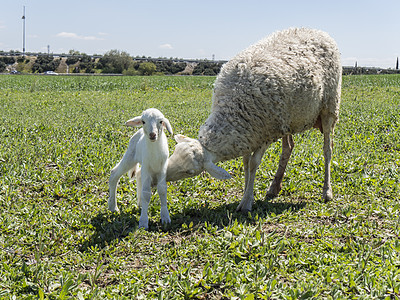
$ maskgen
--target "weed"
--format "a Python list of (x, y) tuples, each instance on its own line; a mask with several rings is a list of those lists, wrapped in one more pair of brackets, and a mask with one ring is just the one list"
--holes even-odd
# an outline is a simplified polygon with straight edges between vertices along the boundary
[[(247, 216), (234, 212), (242, 194), (244, 178), (241, 159), (220, 164), (234, 175), (230, 181), (216, 181), (207, 174), (168, 184), (168, 201), (172, 224), (164, 228), (160, 223), (158, 196), (153, 197), (149, 211), (150, 231), (138, 230), (139, 211), (136, 205), (135, 186), (125, 177), (121, 178), (117, 200), (122, 211), (118, 214), (107, 212), (108, 182), (109, 173), (126, 149), (132, 130), (123, 126), (124, 122), (149, 107), (158, 107), (171, 122), (175, 132), (196, 138), (198, 129), (207, 117), (211, 106), (212, 85), (214, 77), (69, 77), (0, 76), (0, 278), (0, 299), (93, 299), (97, 298), (220, 299), (269, 299), (346, 298), (393, 299), (400, 296), (399, 190), (400, 146), (400, 76), (344, 76), (340, 121), (335, 131), (332, 182), (335, 198), (328, 204), (320, 201), (323, 178), (322, 135), (314, 130), (295, 136), (296, 145), (289, 163), (280, 196), (272, 200), (265, 200), (266, 191), (279, 161), (280, 143), (275, 143), (268, 150), (257, 174), (254, 210)], [(169, 139), (171, 153), (176, 143)]]

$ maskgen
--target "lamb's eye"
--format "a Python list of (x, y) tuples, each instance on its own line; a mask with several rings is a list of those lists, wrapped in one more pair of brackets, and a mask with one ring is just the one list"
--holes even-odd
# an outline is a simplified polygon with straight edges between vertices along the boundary
[(145, 121), (142, 121), (142, 124), (145, 124)]
[(162, 122), (164, 121), (160, 121), (160, 124), (164, 123)]

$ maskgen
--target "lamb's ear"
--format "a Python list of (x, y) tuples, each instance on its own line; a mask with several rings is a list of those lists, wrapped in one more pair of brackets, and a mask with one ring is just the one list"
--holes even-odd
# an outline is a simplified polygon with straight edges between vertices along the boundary
[(217, 166), (213, 163), (211, 161), (207, 161), (204, 163), (204, 167), (207, 172), (213, 177), (217, 179), (223, 180), (227, 179), (231, 179), (231, 176), (228, 172), (222, 168)]
[(177, 143), (188, 142), (192, 139), (190, 138), (180, 134), (178, 134), (174, 136), (175, 140)]
[(168, 132), (172, 135), (173, 133), (173, 131), (169, 121), (167, 118), (165, 118), (162, 120), (164, 125)]
[(141, 126), (143, 124), (142, 121), (141, 116), (137, 116), (139, 117), (136, 117), (127, 121), (125, 124), (126, 126), (135, 127)]

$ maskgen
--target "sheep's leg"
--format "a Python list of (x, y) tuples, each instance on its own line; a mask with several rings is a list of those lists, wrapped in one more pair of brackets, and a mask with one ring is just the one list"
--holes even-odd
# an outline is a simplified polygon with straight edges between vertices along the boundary
[(276, 173), (273, 181), (267, 193), (267, 198), (272, 198), (278, 196), (279, 193), (282, 187), (282, 181), (288, 161), (289, 161), (294, 145), (294, 143), (292, 135), (288, 135), (282, 138), (282, 152), (280, 157), (279, 166)]
[(324, 182), (323, 193), (322, 197), (324, 201), (331, 201), (333, 198), (331, 183), (331, 178), (330, 169), (332, 153), (333, 143), (331, 139), (331, 131), (332, 133), (335, 120), (331, 117), (322, 118), (322, 123), (324, 138), (324, 144), (323, 148), (325, 163), (325, 171)]
[(245, 176), (245, 186), (244, 190), (246, 191), (248, 186), (249, 178), (249, 171), (248, 173), (249, 167), (249, 163), (251, 158), (251, 154), (249, 155), (245, 155), (243, 156), (243, 160)]
[(109, 193), (108, 206), (110, 211), (118, 211), (118, 209), (116, 201), (116, 192), (118, 183), (121, 176), (126, 173), (130, 170), (136, 167), (136, 163), (132, 160), (130, 159), (128, 155), (124, 155), (124, 156), (120, 162), (112, 169), (109, 180)]
[(258, 149), (250, 156), (245, 156), (244, 158), (245, 182), (246, 180), (245, 186), (245, 190), (244, 195), (239, 205), (236, 210), (238, 211), (240, 210), (245, 213), (251, 211), (254, 200), (254, 184), (256, 172), (261, 162), (263, 155), (268, 147), (269, 143), (264, 145)]
[(161, 213), (160, 211), (161, 220), (163, 224), (168, 223), (166, 224), (171, 223), (171, 221), (168, 210), (167, 203), (167, 192), (166, 175), (166, 171), (165, 174), (161, 174), (158, 179), (157, 186), (157, 191), (159, 195), (161, 204)]
[(152, 180), (150, 176), (145, 172), (141, 171), (142, 181), (142, 189), (140, 197), (141, 199), (141, 215), (139, 221), (139, 228), (143, 228), (148, 229), (148, 210), (151, 198), (151, 184)]

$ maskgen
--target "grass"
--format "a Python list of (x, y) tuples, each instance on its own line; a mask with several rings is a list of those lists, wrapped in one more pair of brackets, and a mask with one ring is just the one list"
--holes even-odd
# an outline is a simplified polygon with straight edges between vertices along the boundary
[[(234, 176), (230, 181), (217, 181), (205, 174), (168, 185), (168, 202), (172, 224), (166, 227), (160, 224), (158, 195), (154, 196), (149, 211), (150, 231), (138, 230), (139, 211), (136, 204), (135, 188), (124, 175), (118, 189), (119, 214), (108, 212), (107, 205), (109, 172), (122, 156), (133, 131), (123, 126), (124, 122), (150, 107), (157, 107), (170, 119), (174, 132), (196, 137), (198, 129), (207, 116), (211, 105), (213, 77), (66, 77), (0, 76), (0, 295), (0, 299), (190, 299), (318, 299), (394, 299), (400, 297), (400, 205), (399, 201), (400, 139), (400, 76), (344, 76), (340, 123), (336, 126), (332, 176), (334, 200), (325, 204), (320, 199), (323, 182), (322, 135), (315, 130), (295, 136), (296, 145), (285, 176), (283, 189), (279, 197), (271, 201), (264, 200), (266, 191), (277, 167), (280, 151), (279, 141), (269, 149), (257, 174), (254, 211), (246, 217), (234, 211), (242, 194), (244, 176), (240, 159), (221, 164)], [(175, 143), (170, 137), (171, 154)]]

